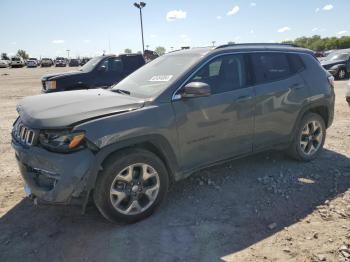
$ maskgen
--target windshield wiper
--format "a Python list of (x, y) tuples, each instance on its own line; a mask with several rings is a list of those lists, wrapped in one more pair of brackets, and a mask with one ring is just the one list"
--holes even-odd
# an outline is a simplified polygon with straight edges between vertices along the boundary
[(129, 95), (130, 95), (130, 92), (126, 90), (118, 89), (109, 89), (113, 92), (116, 92), (120, 94)]

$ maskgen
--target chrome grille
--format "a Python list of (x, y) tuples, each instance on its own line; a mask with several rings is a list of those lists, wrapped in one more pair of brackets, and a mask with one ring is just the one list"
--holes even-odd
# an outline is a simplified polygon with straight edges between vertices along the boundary
[(36, 134), (34, 130), (30, 129), (24, 125), (23, 124), (20, 120), (18, 120), (15, 125), (13, 131), (13, 135), (16, 140), (22, 144), (25, 144), (30, 146), (33, 145), (34, 142), (36, 138)]

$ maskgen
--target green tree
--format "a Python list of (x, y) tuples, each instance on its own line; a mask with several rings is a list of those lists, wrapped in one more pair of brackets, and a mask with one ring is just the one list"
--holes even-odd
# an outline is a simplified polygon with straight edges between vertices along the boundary
[(164, 47), (158, 46), (160, 47), (156, 47), (155, 49), (155, 52), (160, 56), (165, 54), (166, 50)]
[(124, 53), (128, 54), (132, 53), (132, 50), (128, 48), (127, 47), (124, 51)]
[(1, 53), (1, 59), (4, 60), (10, 60), (7, 54), (8, 53)]
[(21, 50), (21, 49), (17, 51), (17, 56), (21, 57), (25, 60), (29, 58), (29, 56), (26, 52), (25, 50)]

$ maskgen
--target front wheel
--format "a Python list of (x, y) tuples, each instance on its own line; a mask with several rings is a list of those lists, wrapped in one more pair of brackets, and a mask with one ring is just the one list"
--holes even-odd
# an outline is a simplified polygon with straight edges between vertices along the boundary
[(337, 76), (338, 79), (340, 80), (344, 80), (347, 76), (347, 71), (343, 68), (341, 68), (338, 73)]
[(101, 214), (107, 219), (112, 222), (132, 223), (148, 217), (156, 209), (167, 194), (169, 181), (167, 170), (161, 160), (154, 154), (148, 151), (140, 149), (131, 149), (116, 154), (108, 159), (104, 165), (104, 169), (99, 175), (94, 192), (94, 201)]
[(302, 119), (299, 126), (296, 130), (296, 133), (288, 151), (289, 155), (294, 158), (301, 161), (310, 161), (316, 158), (319, 153), (322, 149), (325, 141), (326, 134), (326, 130), (325, 123), (323, 119), (320, 115), (313, 113), (307, 113)]

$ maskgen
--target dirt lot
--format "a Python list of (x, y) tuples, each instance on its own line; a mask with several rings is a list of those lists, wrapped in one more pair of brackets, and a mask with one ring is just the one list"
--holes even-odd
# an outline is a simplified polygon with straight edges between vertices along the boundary
[(203, 171), (173, 186), (167, 200), (152, 217), (136, 224), (125, 226), (114, 225), (106, 222), (92, 205), (88, 209), (86, 215), (81, 215), (79, 209), (75, 207), (34, 206), (30, 200), (24, 199), (23, 184), (18, 171), (10, 144), (10, 136), (11, 126), (16, 117), (15, 105), (24, 96), (38, 94), (40, 90), (40, 77), (45, 73), (72, 70), (68, 68), (24, 69), (0, 69), (0, 261), (221, 261), (350, 261), (350, 108), (346, 103), (344, 98), (346, 82), (337, 82), (336, 89), (337, 96), (335, 122), (329, 130), (324, 151), (318, 159), (310, 163), (298, 163), (277, 152), (266, 153), (235, 161)]

